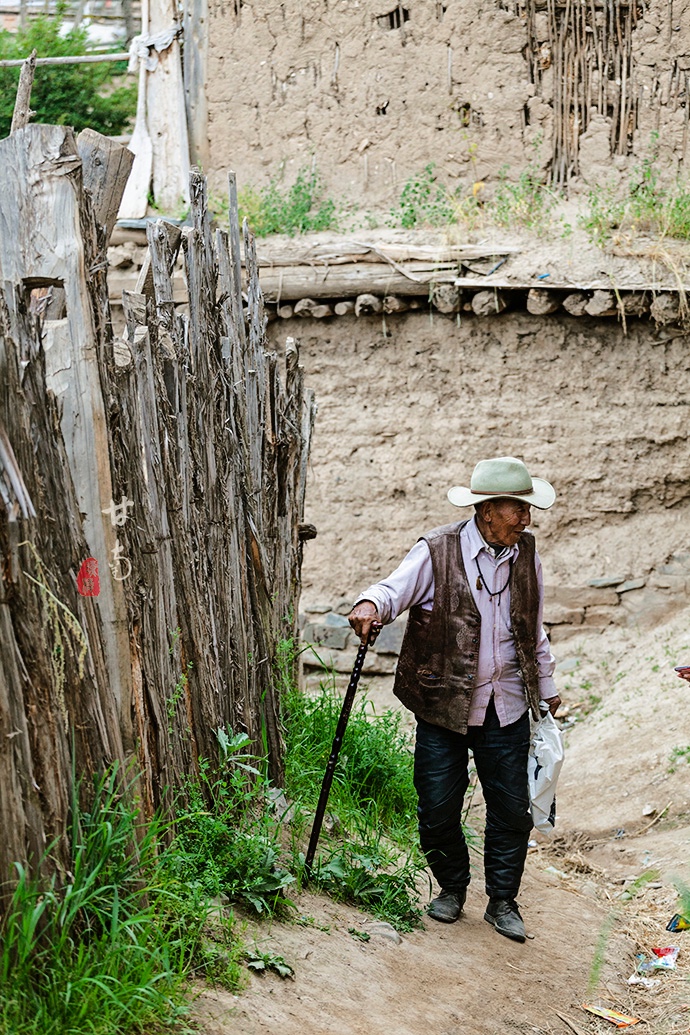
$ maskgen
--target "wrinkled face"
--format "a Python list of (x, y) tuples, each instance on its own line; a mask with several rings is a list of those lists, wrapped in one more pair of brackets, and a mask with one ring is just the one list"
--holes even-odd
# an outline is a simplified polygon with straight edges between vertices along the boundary
[(480, 530), (487, 541), (500, 544), (507, 547), (512, 547), (518, 542), (523, 532), (530, 524), (531, 514), (530, 504), (513, 499), (499, 497), (495, 500), (487, 501), (479, 508), (477, 515)]

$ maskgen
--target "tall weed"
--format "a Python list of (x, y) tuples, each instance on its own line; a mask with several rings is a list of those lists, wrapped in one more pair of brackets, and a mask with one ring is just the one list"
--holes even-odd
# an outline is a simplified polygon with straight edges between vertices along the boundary
[[(402, 716), (390, 710), (375, 715), (371, 702), (365, 697), (359, 697), (355, 702), (343, 741), (329, 801), (330, 810), (339, 814), (344, 823), (353, 818), (360, 823), (368, 821), (376, 830), (381, 827), (396, 841), (408, 846), (416, 840), (416, 813), (417, 799), (413, 781), (413, 760), (411, 735), (402, 728)], [(289, 691), (283, 698), (286, 751), (285, 760), (285, 779), (287, 795), (309, 807), (315, 807), (342, 705), (342, 698), (331, 681), (322, 683), (319, 693), (313, 697), (296, 690)]]
[(220, 728), (217, 732), (221, 757), (220, 766), (215, 770), (206, 759), (200, 761), (199, 781), (190, 782), (187, 789), (187, 803), (175, 819), (176, 834), (167, 858), (177, 878), (212, 898), (223, 896), (249, 905), (258, 913), (274, 913), (286, 905), (285, 891), (296, 879), (281, 861), (280, 825), (269, 794), (270, 786), (264, 767), (259, 768), (254, 763), (262, 761), (249, 753), (250, 739), (244, 732), (233, 735)]
[[(218, 920), (210, 937), (208, 906), (159, 867), (163, 830), (159, 821), (143, 826), (130, 788), (124, 787), (120, 772), (114, 768), (96, 782), (93, 807), (83, 812), (79, 807), (77, 787), (72, 804), (72, 859), (69, 871), (60, 882), (55, 872), (51, 878), (32, 877), (17, 864), (17, 882), (0, 929), (0, 1031), (5, 1035), (65, 1035), (84, 1032), (100, 1035), (142, 1030), (173, 1021), (184, 1011), (184, 987), (190, 971), (215, 966), (230, 985), (238, 983), (237, 950), (231, 922)], [(43, 861), (43, 871), (51, 866), (50, 851)]]
[(249, 187), (241, 191), (238, 198), (240, 219), (247, 218), (250, 228), (258, 238), (274, 234), (287, 234), (291, 236), (300, 233), (334, 230), (338, 228), (337, 210), (334, 200), (325, 196), (324, 188), (316, 168), (300, 168), (293, 186), (283, 187), (277, 178), (271, 179), (269, 185), (259, 190)]

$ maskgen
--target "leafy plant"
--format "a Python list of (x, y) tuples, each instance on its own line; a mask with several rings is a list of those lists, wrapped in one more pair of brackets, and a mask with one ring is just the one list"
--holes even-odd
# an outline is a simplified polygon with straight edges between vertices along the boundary
[(382, 837), (370, 831), (366, 837), (331, 845), (317, 863), (313, 873), (313, 881), (335, 899), (358, 905), (401, 930), (410, 930), (421, 925), (422, 912), (418, 905), (418, 882), (426, 865), (418, 851), (411, 850), (404, 856), (387, 845)]
[(282, 187), (277, 178), (271, 179), (269, 185), (259, 190), (249, 187), (239, 192), (238, 199), (240, 220), (246, 217), (255, 236), (262, 237), (272, 234), (293, 234), (337, 229), (338, 222), (335, 201), (324, 196), (324, 187), (315, 168), (300, 168), (293, 186)]
[(359, 930), (353, 927), (349, 927), (348, 931), (355, 939), (365, 943), (371, 940), (371, 936), (368, 932)]
[[(31, 98), (31, 106), (36, 111), (35, 121), (51, 124), (70, 125), (77, 131), (90, 127), (105, 134), (119, 134), (135, 113), (137, 84), (113, 87), (126, 69), (126, 62), (98, 62), (79, 65), (45, 66), (37, 67)], [(26, 28), (13, 33), (6, 30), (0, 31), (0, 60), (26, 58), (35, 47), (38, 57), (57, 56), (81, 56), (88, 52), (87, 29), (76, 27), (64, 33), (62, 14), (59, 10), (57, 17), (41, 16), (30, 20)], [(0, 136), (9, 135), (20, 68), (0, 68)]]
[(294, 978), (294, 969), (287, 963), (282, 955), (269, 952), (264, 952), (256, 947), (252, 950), (245, 951), (244, 958), (249, 969), (259, 973), (265, 973), (270, 970), (274, 971), (279, 976), (284, 979), (289, 978)]
[(215, 772), (208, 760), (201, 760), (199, 781), (189, 783), (187, 790), (188, 804), (176, 817), (176, 834), (170, 856), (177, 878), (199, 889), (203, 894), (212, 898), (222, 895), (249, 905), (258, 913), (272, 913), (286, 905), (285, 891), (295, 879), (282, 863), (279, 825), (271, 807), (268, 780), (254, 763), (258, 761), (249, 751), (252, 742), (245, 733), (234, 734), (219, 728), (217, 735), (221, 756), (220, 768)]
[(456, 212), (451, 195), (446, 187), (437, 181), (434, 163), (428, 163), (420, 173), (408, 179), (403, 187), (397, 209), (391, 210), (391, 225), (400, 226), (405, 230), (420, 226), (441, 227), (455, 220)]
[(516, 182), (511, 182), (507, 179), (508, 167), (504, 166), (500, 174), (500, 184), (491, 202), (486, 204), (491, 220), (502, 226), (520, 226), (530, 229), (541, 229), (549, 222), (551, 212), (557, 200), (555, 193), (545, 186), (535, 168), (531, 166), (521, 172)]
[[(164, 830), (157, 820), (144, 827), (130, 787), (123, 786), (122, 775), (115, 767), (96, 781), (91, 808), (79, 808), (78, 786), (73, 793), (71, 830), (72, 860), (64, 877), (33, 878), (17, 863), (17, 882), (0, 929), (0, 1031), (17, 1035), (89, 1032), (95, 1035), (144, 1030), (175, 1020), (184, 1008), (184, 985), (191, 971), (205, 972), (223, 958), (222, 977), (232, 988), (238, 985), (237, 944), (231, 920), (216, 918), (211, 926), (207, 903), (173, 878), (169, 869), (159, 864)], [(52, 869), (49, 850), (42, 862), (41, 872)]]
[(624, 190), (616, 190), (613, 185), (598, 187), (590, 192), (588, 198), (588, 209), (579, 221), (592, 241), (600, 246), (605, 245), (615, 232), (631, 234), (641, 231), (683, 240), (690, 240), (690, 191), (688, 183), (680, 179), (670, 186), (663, 186), (659, 180), (658, 159), (658, 134), (653, 134), (651, 152), (633, 171), (632, 179)]

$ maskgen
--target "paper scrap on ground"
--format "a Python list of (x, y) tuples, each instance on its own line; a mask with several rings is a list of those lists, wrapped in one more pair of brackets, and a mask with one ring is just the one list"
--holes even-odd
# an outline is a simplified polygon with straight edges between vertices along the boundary
[(672, 932), (686, 930), (690, 929), (690, 919), (687, 918), (677, 913), (671, 919), (665, 929)]
[(617, 1028), (624, 1028), (639, 1023), (640, 1019), (629, 1016), (607, 1008), (594, 1006), (583, 1004), (582, 1008), (586, 1011), (610, 1021), (615, 1024)]
[(676, 961), (681, 948), (674, 946), (666, 947), (653, 947), (651, 951), (657, 958), (653, 964), (654, 969), (666, 969), (670, 970), (676, 968)]
[(628, 979), (628, 985), (639, 985), (649, 989), (651, 989), (661, 984), (661, 979), (657, 978), (648, 978), (637, 974), (633, 974)]

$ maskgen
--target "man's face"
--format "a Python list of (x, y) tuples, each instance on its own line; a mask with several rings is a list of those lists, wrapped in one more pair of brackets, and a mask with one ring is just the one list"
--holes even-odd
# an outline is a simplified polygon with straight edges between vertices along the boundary
[(483, 519), (489, 533), (487, 538), (492, 542), (508, 547), (514, 546), (519, 540), (523, 531), (530, 525), (531, 513), (530, 504), (512, 499), (499, 499), (485, 503), (483, 510)]

